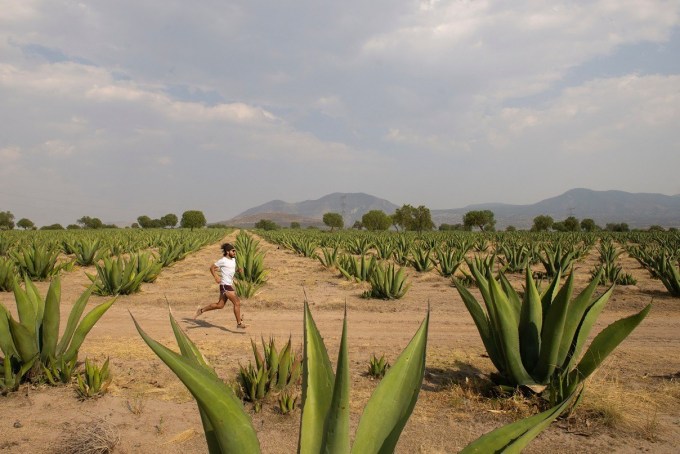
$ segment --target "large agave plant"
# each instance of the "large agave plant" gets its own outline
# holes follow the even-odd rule
[[[557,271],[557,275],[543,294],[539,294],[530,269],[526,269],[525,288],[523,298],[516,292],[501,272],[499,281],[489,271],[483,275],[473,263],[469,263],[482,296],[486,310],[464,286],[453,280],[477,327],[488,354],[503,379],[504,384],[511,386],[525,386],[541,393],[549,383],[550,401],[560,402],[575,390],[630,333],[646,316],[651,308],[651,304],[636,314],[613,323],[598,334],[582,356],[583,351],[590,332],[613,290],[613,286],[600,296],[592,299],[599,278],[595,280],[577,296],[573,299],[574,273],[568,277],[564,286],[560,287],[561,272]]]
[[[92,291],[92,287],[86,290],[78,299],[72,308],[64,331],[60,340],[60,310],[61,292],[59,279],[55,278],[50,285],[46,297],[43,299],[35,285],[29,280],[25,280],[25,290],[18,285],[14,286],[14,292],[19,321],[15,320],[4,306],[0,304],[0,349],[4,355],[3,361],[3,371],[0,375],[0,389],[15,389],[21,381],[30,376],[29,371],[33,370],[40,374],[45,370],[40,365],[50,368],[57,363],[69,363],[77,358],[79,348],[93,326],[115,301],[111,300],[96,307],[80,320]]]

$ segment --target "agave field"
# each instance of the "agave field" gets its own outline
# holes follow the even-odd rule
[[[678,452],[680,448],[680,236],[677,232],[581,233],[398,232],[204,229],[200,230],[0,231],[0,406],[7,416],[0,421],[0,452],[274,452],[535,452]],[[196,306],[217,301],[218,293],[208,267],[221,257],[220,244],[228,240],[237,247],[237,286],[247,330],[237,330],[230,307],[193,318]]]

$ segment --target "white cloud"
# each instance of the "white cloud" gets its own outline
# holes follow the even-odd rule
[[[630,76],[596,80],[564,90],[560,97],[544,108],[519,108],[505,109],[488,124],[488,141],[495,151],[502,154],[510,153],[514,156],[538,156],[542,151],[556,159],[565,159],[569,167],[576,167],[585,159],[596,165],[609,165],[613,169],[618,167],[618,175],[650,175],[655,172],[660,176],[668,173],[668,163],[663,159],[646,160],[644,168],[634,163],[648,153],[663,154],[665,149],[677,139],[677,120],[680,116],[680,75],[672,76]]]

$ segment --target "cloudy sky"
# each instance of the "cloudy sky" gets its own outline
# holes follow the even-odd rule
[[[577,187],[680,194],[680,3],[676,0],[512,1],[446,1],[390,0],[327,2],[299,1],[132,1],[0,0],[0,210],[33,220],[38,226],[56,222],[66,225],[87,214],[109,222],[130,223],[142,214],[157,217],[192,209],[203,210],[209,222],[228,219],[249,208],[276,199],[292,202],[316,199],[333,192],[364,192],[400,204],[425,205],[434,210],[487,202],[530,204]]]

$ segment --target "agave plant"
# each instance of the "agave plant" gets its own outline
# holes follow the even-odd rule
[[[89,239],[82,239],[82,240],[74,243],[70,246],[75,257],[76,264],[83,266],[89,266],[94,264],[103,257],[107,250],[103,246],[101,239],[87,240]]]
[[[373,245],[376,251],[378,258],[383,260],[387,260],[391,258],[394,252],[395,247],[391,237],[386,236],[382,237],[378,237],[374,240]]]
[[[349,280],[360,281],[369,281],[371,275],[378,265],[375,256],[371,256],[363,255],[358,258],[351,255],[343,254],[338,257],[337,268],[344,277]]]
[[[334,268],[337,266],[339,246],[336,246],[332,248],[322,248],[322,255],[317,255],[317,258],[320,262],[325,268]]]
[[[7,292],[12,291],[16,282],[17,276],[17,272],[16,267],[13,260],[5,257],[0,256],[0,291]]]
[[[635,257],[650,273],[654,277],[660,279],[664,286],[673,297],[680,297],[680,261],[674,253],[664,248],[656,252],[647,252],[643,254],[642,251],[635,251]]]
[[[571,267],[573,262],[578,256],[578,252],[574,246],[568,247],[565,249],[561,242],[554,246],[547,244],[543,247],[543,254],[539,254],[539,258],[545,269],[547,277],[555,277],[558,273],[565,274]]]
[[[449,247],[445,248],[436,248],[437,262],[437,268],[441,276],[445,277],[449,277],[453,276],[464,260],[465,250],[458,250]]]
[[[297,404],[298,396],[284,390],[279,396],[278,403],[279,401],[279,411],[285,415],[291,413],[295,408]]]
[[[305,302],[302,409],[298,452],[350,452],[349,419],[349,366],[346,317],[344,321],[336,372],[332,370],[329,357],[320,334]],[[150,338],[135,321],[138,331],[146,343],[173,371],[189,389],[199,405],[209,451],[213,453],[260,453],[259,443],[250,419],[232,389],[222,382],[207,364],[194,344],[181,330],[171,315],[171,323],[182,354],[175,353]],[[416,403],[425,368],[426,346],[429,314],[409,344],[375,390],[363,412],[354,439],[353,452],[364,453],[392,452]]]
[[[144,273],[143,283],[154,283],[162,270],[163,266],[153,253],[149,252],[140,252],[137,256],[137,273]]]
[[[111,382],[111,378],[109,370],[109,359],[107,358],[103,365],[100,367],[95,363],[86,358],[85,363],[85,370],[82,374],[77,375],[77,392],[81,399],[85,399],[98,397],[105,394]]]
[[[57,263],[60,252],[59,249],[51,248],[47,245],[34,243],[29,246],[23,247],[11,254],[17,265],[20,274],[24,275],[30,279],[42,281],[58,274],[62,269],[66,269],[72,265],[72,262]]]
[[[43,365],[43,372],[47,382],[52,385],[67,384],[71,382],[76,365],[77,357],[73,357],[70,361],[65,361],[63,357],[58,360],[51,361],[49,365]]]
[[[378,359],[374,354],[370,359],[368,368],[367,373],[368,376],[374,378],[383,378],[390,366],[390,365],[383,355]]]
[[[373,268],[369,278],[371,289],[366,292],[365,296],[373,298],[377,298],[389,300],[402,298],[406,293],[410,287],[410,283],[407,281],[402,268],[397,268],[391,263],[384,265],[377,265]]]
[[[409,259],[409,263],[416,271],[421,272],[426,272],[434,268],[435,264],[434,260],[432,258],[432,249],[427,245],[421,245],[418,247],[414,247],[413,252],[413,258]]]
[[[636,314],[613,323],[598,334],[582,356],[583,350],[592,328],[613,291],[613,286],[600,296],[591,300],[597,285],[597,279],[573,299],[574,273],[570,274],[564,286],[560,287],[561,276],[559,272],[543,294],[539,294],[531,272],[527,267],[525,275],[525,291],[522,299],[501,272],[499,281],[489,271],[485,276],[473,265],[472,270],[483,298],[486,311],[467,289],[454,280],[456,286],[477,327],[488,354],[501,376],[502,384],[510,386],[523,386],[542,393],[551,382],[560,384],[548,389],[550,401],[560,402],[574,391],[630,333],[646,316],[651,308],[651,303]]]
[[[286,388],[297,383],[301,373],[301,358],[292,351],[290,339],[281,351],[277,351],[274,340],[272,337],[267,345],[262,339],[264,354],[260,353],[255,342],[251,338],[251,344],[255,359],[255,365],[249,363],[247,367],[239,366],[239,381],[246,400],[256,403],[258,409],[257,402],[267,396],[271,390]]]
[[[125,295],[135,293],[139,291],[149,269],[139,271],[139,256],[133,255],[127,260],[121,256],[115,259],[105,257],[101,263],[96,264],[97,275],[86,274],[94,285],[94,292],[98,295]]]
[[[42,366],[46,366],[49,370],[53,370],[52,365],[69,363],[77,357],[79,348],[89,332],[95,324],[115,301],[111,300],[96,307],[80,320],[92,291],[92,286],[80,296],[72,308],[64,331],[59,341],[61,292],[59,278],[55,278],[51,283],[44,300],[31,280],[25,280],[25,290],[16,284],[14,292],[19,321],[15,320],[4,306],[0,304],[0,348],[4,354],[3,363],[3,376],[0,380],[0,388],[15,389],[26,378],[31,379],[41,374],[44,370]]]
[[[313,238],[306,237],[302,237],[296,238],[291,239],[290,245],[293,250],[304,257],[313,258],[317,257],[316,250],[318,245],[317,241]]]
[[[9,251],[14,247],[15,241],[15,240],[4,235],[0,235],[0,256],[5,256],[9,255]]]

